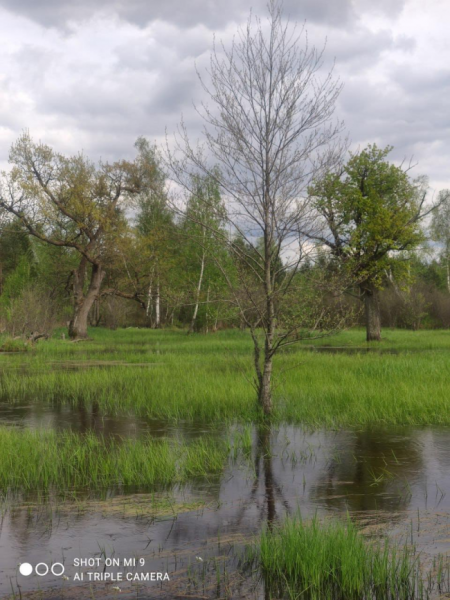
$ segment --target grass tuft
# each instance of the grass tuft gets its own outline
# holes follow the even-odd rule
[[[5,494],[10,491],[21,490],[62,491],[86,489],[93,492],[112,487],[127,488],[131,487],[146,488],[155,485],[169,485],[186,482],[193,477],[205,477],[220,474],[226,466],[231,446],[227,440],[221,439],[203,438],[187,444],[172,443],[167,440],[155,440],[151,438],[127,440],[123,442],[111,439],[106,440],[91,433],[81,435],[69,432],[57,433],[48,430],[34,431],[0,427],[0,491]]]
[[[272,598],[304,598],[310,600],[357,600],[365,599],[402,600],[427,597],[420,583],[421,579],[418,563],[411,550],[392,547],[386,542],[367,542],[350,521],[320,523],[316,516],[311,522],[305,523],[299,518],[291,518],[271,530],[265,529],[261,534],[257,554]]]

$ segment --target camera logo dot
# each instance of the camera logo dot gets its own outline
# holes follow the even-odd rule
[[[33,572],[33,568],[31,564],[27,563],[22,563],[19,567],[19,571],[21,575],[25,576],[29,576]]]
[[[44,576],[48,574],[49,568],[47,564],[41,562],[36,565],[35,570],[36,574],[40,576]]]
[[[65,571],[65,568],[63,564],[58,562],[53,564],[49,567],[46,563],[40,562],[35,567],[34,571],[38,576],[42,577],[48,574],[50,569],[53,575],[59,577],[63,575]],[[22,563],[19,567],[20,574],[27,577],[33,573],[33,566],[29,563]]]
[[[51,571],[54,576],[61,576],[64,574],[65,570],[65,568],[63,564],[61,563],[54,563],[51,568]]]

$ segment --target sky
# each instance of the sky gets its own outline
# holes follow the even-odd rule
[[[74,154],[81,150],[94,159],[112,160],[132,157],[135,139],[141,135],[162,144],[166,130],[171,137],[182,115],[194,139],[201,130],[200,118],[192,106],[204,97],[195,71],[205,72],[214,36],[228,46],[237,29],[246,23],[250,9],[265,19],[266,0],[161,0],[0,0],[0,167],[6,168],[10,146],[24,130],[63,153]],[[448,31],[450,2],[445,0],[390,0],[284,0],[284,14],[294,21],[305,23],[310,41],[321,48],[326,41],[325,63],[335,62],[335,74],[344,85],[336,107],[336,117],[344,120],[353,150],[371,143],[394,146],[391,159],[416,163],[411,175],[429,175],[431,193],[450,186],[450,37]]]

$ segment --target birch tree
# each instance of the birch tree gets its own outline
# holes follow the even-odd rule
[[[441,244],[441,256],[445,266],[447,291],[450,292],[450,193],[448,190],[440,191],[439,200],[439,205],[433,212],[431,226],[431,236],[433,240]]]
[[[191,172],[212,176],[219,186],[227,207],[228,230],[236,235],[226,238],[229,248],[253,273],[258,283],[258,293],[247,287],[247,304],[241,302],[242,294],[234,296],[243,322],[250,330],[254,344],[255,383],[259,403],[266,416],[272,412],[272,369],[274,356],[282,347],[300,340],[304,324],[292,324],[288,326],[281,321],[282,304],[304,255],[300,245],[300,226],[308,216],[307,187],[317,174],[333,166],[342,152],[341,134],[343,124],[332,121],[335,105],[342,87],[330,71],[323,73],[323,51],[310,44],[304,29],[284,20],[280,1],[270,0],[267,21],[251,16],[246,27],[238,31],[230,47],[214,45],[207,74],[200,77],[207,101],[197,108],[204,122],[204,142],[198,145],[191,143],[184,123],[179,127],[175,150],[168,152],[168,159],[177,182],[189,188]],[[282,283],[277,264],[284,258]],[[245,240],[245,244],[234,243],[233,239]],[[253,248],[251,253],[244,251],[247,246]],[[224,239],[224,235],[216,231],[218,238]],[[248,302],[252,303],[252,311],[247,308]],[[220,168],[215,174],[214,164]]]
[[[221,231],[226,215],[224,206],[221,198],[217,178],[221,176],[216,169],[213,175],[202,176],[193,175],[190,187],[192,191],[187,203],[186,212],[183,227],[183,232],[187,240],[187,257],[192,266],[197,266],[196,273],[197,277],[194,292],[193,310],[189,328],[189,334],[195,331],[201,295],[206,277],[205,276],[207,267],[214,267],[214,258],[216,254],[218,241],[216,234]],[[210,299],[210,289],[208,286],[207,295],[207,303]]]
[[[146,316],[149,323],[153,328],[159,329],[161,325],[161,290],[172,254],[171,249],[175,230],[171,212],[168,206],[165,186],[166,176],[163,170],[157,149],[149,145],[148,141],[143,138],[139,138],[136,145],[141,154],[145,156],[147,163],[153,166],[152,185],[147,187],[139,196],[139,211],[137,219],[137,232],[141,238],[141,243],[145,250],[146,261],[148,262],[148,283],[146,303]]]

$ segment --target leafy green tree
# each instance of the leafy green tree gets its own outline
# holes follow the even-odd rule
[[[213,173],[212,175],[201,176],[197,175],[193,176],[191,186],[192,191],[188,199],[185,216],[182,225],[183,234],[186,238],[185,255],[187,270],[192,275],[193,299],[193,310],[189,328],[190,334],[195,331],[202,293],[206,286],[206,314],[208,314],[212,288],[221,280],[217,265],[218,253],[226,254],[225,245],[222,249],[216,233],[221,230],[225,221],[226,215],[217,180],[217,174]]]
[[[447,290],[450,292],[450,190],[444,190],[440,192],[438,206],[433,210],[431,226],[431,235],[433,240],[440,243],[440,256],[445,266]]]
[[[5,280],[16,268],[22,256],[31,251],[29,236],[19,221],[10,218],[10,214],[6,213],[2,217],[0,233],[0,294],[3,293],[3,285]]]
[[[163,170],[157,148],[149,145],[148,141],[143,138],[139,138],[136,145],[142,155],[146,157],[146,162],[152,165],[152,182],[139,196],[139,211],[137,219],[137,234],[140,238],[140,243],[148,264],[148,286],[146,304],[146,318],[154,328],[159,328],[161,324],[161,304],[162,286],[167,283],[170,271],[173,266],[173,248],[176,236],[173,214],[168,205],[166,189],[166,175]]]
[[[127,228],[123,230],[116,243],[110,250],[106,281],[106,285],[102,292],[102,298],[110,295],[135,300],[145,313],[145,324],[158,329],[163,323],[173,322],[175,314],[184,303],[186,276],[183,238],[180,233],[180,223],[175,222],[173,211],[169,207],[166,189],[166,177],[157,147],[150,145],[146,139],[140,137],[135,143],[140,155],[152,171],[146,185],[136,197],[134,203],[137,212]]]
[[[26,250],[19,254],[15,263],[15,267],[7,270],[4,278],[0,300],[0,314],[2,329],[13,336],[19,334],[33,340],[48,336],[59,320],[63,317],[67,303],[67,281],[73,262],[67,263],[65,253],[62,249],[51,246],[31,237],[26,236]],[[15,250],[24,249],[20,243]],[[17,236],[13,236],[13,240],[17,241]]]
[[[13,146],[10,153],[11,173],[3,173],[0,194],[0,207],[16,217],[30,235],[45,243],[68,251],[76,256],[77,264],[72,273],[73,312],[69,327],[69,335],[73,338],[86,338],[89,311],[99,295],[102,282],[105,275],[104,258],[107,249],[126,226],[124,211],[132,195],[140,192],[152,168],[146,163],[145,156],[139,155],[134,162],[121,161],[111,164],[96,165],[82,155],[66,157],[43,144],[33,142],[29,134],[24,133]]]
[[[18,298],[27,286],[35,277],[36,273],[30,253],[25,253],[19,259],[16,268],[6,277],[3,288],[2,294],[0,299],[0,303],[3,308],[8,307],[14,299]]]
[[[392,261],[397,254],[415,249],[425,238],[418,221],[430,212],[424,209],[426,194],[423,180],[415,182],[410,179],[406,170],[391,163],[386,159],[392,147],[381,149],[374,144],[361,151],[351,155],[349,160],[339,171],[327,174],[313,184],[309,190],[318,218],[313,227],[305,233],[308,237],[329,248],[337,263],[359,288],[359,298],[364,301],[367,341],[381,340],[381,328],[379,304],[379,293],[385,273],[395,266],[406,264]]]

